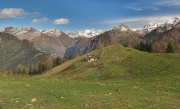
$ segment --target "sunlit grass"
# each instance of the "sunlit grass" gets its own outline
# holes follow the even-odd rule
[[[179,54],[153,54],[142,52],[137,51],[131,48],[125,48],[119,45],[113,45],[103,49],[103,57],[97,61],[93,63],[88,63],[85,61],[86,55],[76,58],[57,67],[42,75],[37,77],[17,78],[13,77],[5,78],[0,78],[0,107],[4,109],[17,109],[30,108],[37,109],[41,108],[50,109],[67,109],[65,108],[74,109],[144,109],[178,109],[180,106],[180,68],[177,66],[180,65],[180,58]],[[94,54],[99,57],[99,52],[95,50]]]

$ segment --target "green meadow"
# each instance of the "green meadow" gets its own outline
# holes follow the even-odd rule
[[[141,52],[128,47],[124,47],[120,45],[112,45],[98,50],[91,53],[100,58],[96,61],[91,63],[86,63],[86,55],[78,57],[59,66],[58,66],[42,75],[31,77],[6,77],[0,78],[0,109],[179,109],[180,105],[180,55],[177,53],[170,54],[164,53],[151,53]]]

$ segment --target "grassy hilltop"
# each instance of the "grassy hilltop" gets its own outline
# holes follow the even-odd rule
[[[179,65],[180,63],[179,58],[180,60],[180,55],[175,53],[174,54],[160,53],[151,53],[141,52],[136,50],[132,48],[124,47],[120,45],[116,44],[111,46],[105,47],[97,51],[92,52],[91,54],[93,54],[97,56],[97,57],[101,57],[98,61],[91,63],[87,63],[85,59],[87,55],[84,55],[74,59],[59,66],[51,70],[42,76],[45,77],[56,77],[61,79],[72,80],[87,80],[94,81],[99,80],[99,81],[127,79],[138,78],[142,79],[143,78],[148,78],[160,76],[161,78],[168,75],[178,75],[180,69]]]
[[[50,109],[48,108],[63,109],[69,108],[72,109],[132,109],[140,109],[138,108],[147,109],[154,109],[158,108],[167,109],[178,109],[180,106],[180,72],[179,74],[180,68],[180,55],[175,53],[176,54],[150,53],[140,52],[131,48],[126,48],[120,45],[112,45],[93,52],[93,54],[101,58],[97,61],[92,63],[88,63],[85,61],[86,55],[81,56],[76,58],[61,65],[51,70],[44,74],[37,77],[25,78],[0,78],[0,107],[6,109],[32,108],[37,109],[41,108]]]

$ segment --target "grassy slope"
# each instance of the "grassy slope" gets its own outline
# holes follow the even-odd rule
[[[46,77],[44,78],[0,78],[0,101],[1,107],[9,109],[30,108],[52,108],[63,109],[67,108],[76,109],[111,109],[109,108],[122,109],[130,108],[137,109],[141,108],[154,109],[158,108],[167,109],[178,109],[180,106],[180,81],[179,69],[180,61],[178,61],[180,57],[179,54],[152,54],[140,52],[130,48],[125,48],[119,45],[113,45],[103,49],[103,57],[95,63],[86,63],[84,59],[86,56],[79,57],[62,65],[55,68],[40,77]],[[34,98],[38,100],[34,102],[30,102]],[[98,55],[99,51],[95,51],[94,54]],[[101,65],[101,61],[105,64]]]
[[[56,77],[61,79],[72,80],[92,80],[90,81],[99,80],[116,80],[128,78],[132,79],[133,78],[140,78],[144,77],[149,78],[158,76],[163,77],[167,75],[172,75],[176,76],[179,75],[179,71],[180,69],[179,65],[180,63],[179,58],[180,60],[180,55],[175,53],[174,54],[156,53],[150,53],[142,52],[135,50],[131,48],[126,48],[120,45],[114,45],[103,48],[102,53],[102,58],[97,61],[98,62],[91,63],[87,63],[85,59],[86,55],[76,58],[71,61],[67,62],[66,63],[55,68],[43,75],[41,76],[46,77]],[[100,57],[100,53],[99,51],[92,52],[92,54],[94,54],[99,57]],[[102,62],[103,64],[100,63]]]

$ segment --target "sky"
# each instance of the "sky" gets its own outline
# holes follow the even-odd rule
[[[143,27],[149,23],[163,23],[174,17],[180,17],[180,0],[0,0],[0,29],[11,26],[14,27],[32,27],[38,30],[48,30],[52,28],[56,28],[66,32],[69,31],[76,31],[92,29],[97,30],[106,30],[113,27],[113,26],[117,26],[121,24],[124,24],[128,26],[132,29]]]

